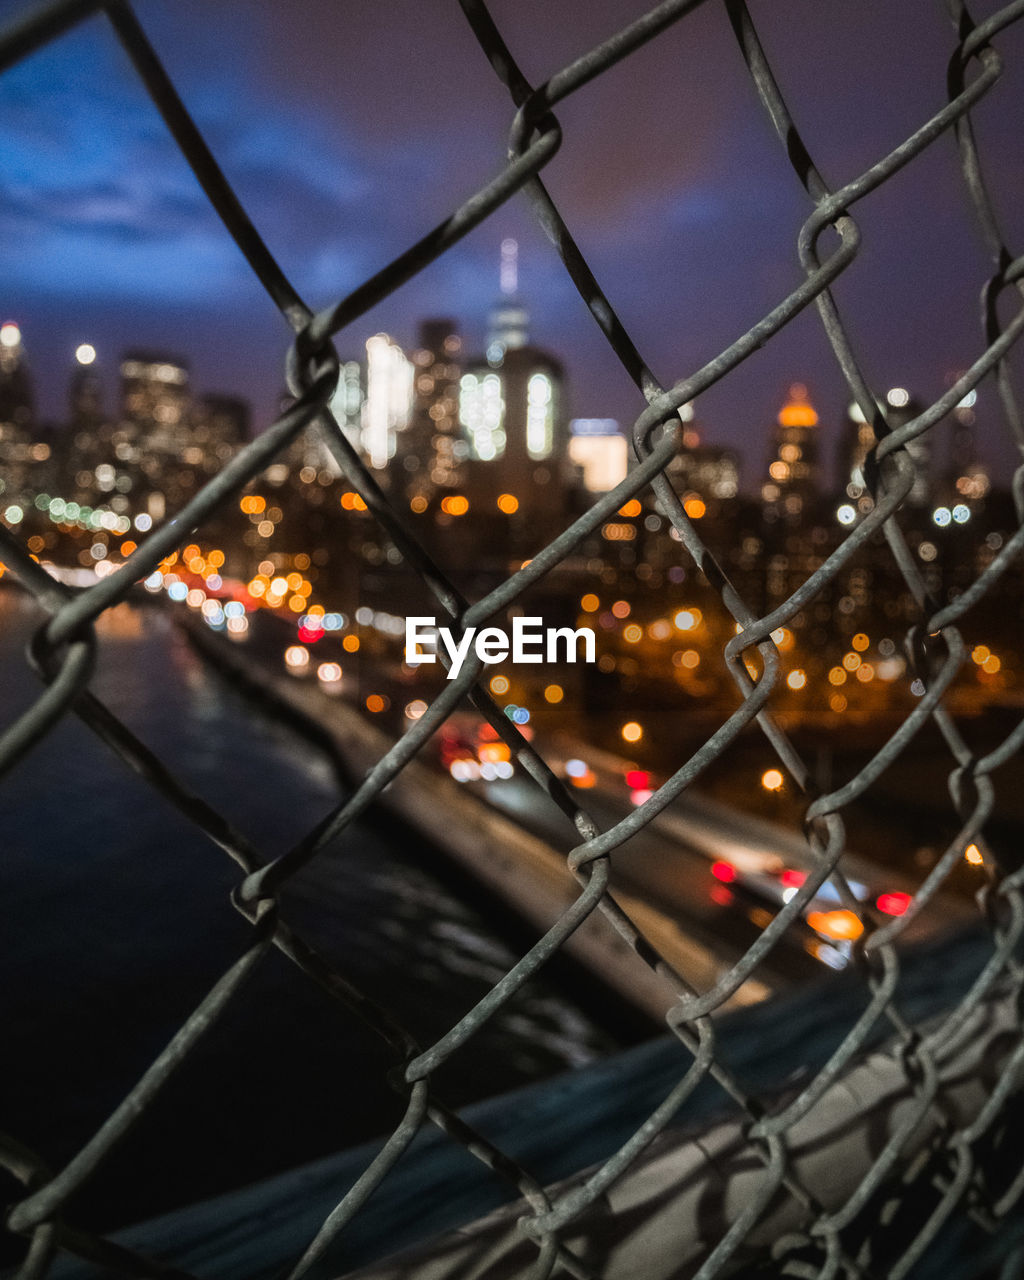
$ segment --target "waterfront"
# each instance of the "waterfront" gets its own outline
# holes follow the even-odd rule
[[[228,902],[240,871],[227,856],[136,776],[71,715],[13,769],[0,796],[0,883],[6,980],[0,989],[0,1018],[5,1029],[5,1115],[0,1127],[57,1166],[86,1140],[247,942],[251,929]],[[256,976],[71,1210],[98,1225],[120,1225],[383,1133],[395,1123],[401,1103],[384,1079],[395,1060],[378,1039],[316,990],[275,953],[262,962]],[[284,912],[366,994],[385,1005],[425,1044],[444,1032],[515,960],[510,944],[452,892],[435,856],[407,831],[377,819],[359,822],[300,877],[285,897]],[[213,676],[161,611],[120,606],[105,617],[94,690],[187,784],[234,823],[269,857],[285,851],[337,802],[339,785],[326,758],[293,732],[267,719]],[[592,1059],[620,1043],[555,990],[534,984],[474,1038],[472,1054],[458,1055],[436,1081],[442,1097],[459,1104]],[[0,700],[4,724],[29,705],[38,687],[19,652],[38,617],[17,591],[0,590]]]

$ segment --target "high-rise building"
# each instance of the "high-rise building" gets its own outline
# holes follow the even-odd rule
[[[562,404],[564,380],[563,366],[555,356],[529,343],[527,311],[517,296],[517,252],[514,240],[502,244],[501,299],[492,314],[485,358],[468,361],[460,383],[459,420],[468,438],[472,458],[481,462],[501,462],[502,483],[521,501],[529,500],[536,487],[564,479],[568,439]]]
[[[362,408],[362,449],[372,468],[385,469],[395,453],[397,433],[405,429],[410,417],[414,368],[397,343],[386,334],[381,333],[367,339],[366,393]]]
[[[914,482],[906,500],[909,505],[915,507],[924,507],[930,503],[933,490],[931,470],[931,442],[927,430],[906,443],[906,451],[912,462],[915,472]],[[890,427],[894,430],[906,425],[923,412],[925,406],[902,387],[893,387],[886,394],[886,418]]]
[[[227,444],[233,450],[245,444],[248,440],[250,427],[250,407],[247,401],[239,397],[210,392],[202,396],[199,402],[199,416],[205,429],[201,438],[208,439],[216,445]]]
[[[479,461],[490,462],[503,457],[505,450],[505,406],[503,381],[499,373],[488,365],[478,361],[472,363],[460,379],[459,408],[459,420],[469,443],[471,457]]]
[[[202,396],[195,407],[192,426],[183,457],[189,464],[203,472],[205,478],[218,472],[248,441],[250,429],[250,407],[247,401],[239,397],[218,393],[209,393]]]
[[[363,407],[366,391],[365,369],[358,360],[351,359],[340,362],[338,383],[330,404],[332,414],[350,443],[358,450],[361,446],[362,422]]]
[[[0,324],[0,425],[4,425],[22,435],[28,435],[31,430],[34,414],[34,399],[20,327],[13,320]]]
[[[92,344],[84,343],[78,346],[75,353],[75,363],[69,383],[69,398],[70,424],[73,430],[95,428],[104,420],[103,386],[101,377],[96,364],[97,354]]]
[[[34,442],[34,411],[32,390],[20,328],[16,323],[9,321],[0,326],[0,498],[5,500],[26,495],[31,488],[30,475],[34,463],[48,459],[51,451],[46,443]]]
[[[570,422],[569,461],[582,469],[582,482],[585,489],[592,493],[605,492],[613,488],[625,478],[628,468],[628,442],[614,419],[575,419]]]
[[[462,343],[453,319],[427,319],[420,324],[418,346],[413,355],[413,377],[412,406],[409,424],[398,439],[406,491],[411,496],[429,497],[439,489],[452,489],[462,483],[469,450],[459,419],[461,356]]]
[[[95,373],[95,350],[85,343],[76,352],[77,367],[71,379],[71,444],[68,462],[68,484],[74,500],[91,505],[102,502],[120,514],[147,514],[153,521],[181,508],[234,454],[248,436],[249,411],[247,403],[232,396],[210,395],[197,402],[193,400],[187,366],[177,358],[153,352],[129,351],[120,362],[121,418],[111,421],[103,414],[100,382]]]
[[[956,407],[952,416],[952,436],[950,444],[949,458],[944,479],[944,495],[952,503],[981,500],[988,493],[991,483],[987,467],[979,456],[975,434],[977,392],[973,389]]]
[[[672,458],[666,469],[666,474],[691,514],[697,512],[710,515],[719,515],[723,504],[737,497],[739,489],[739,463],[737,454],[729,449],[702,443],[695,416],[693,403],[682,405],[679,412],[684,427],[678,453]]]
[[[501,257],[499,278],[500,290],[499,302],[491,314],[486,357],[491,366],[500,366],[507,351],[523,347],[527,344],[529,319],[528,312],[518,296],[518,243],[513,239],[504,239],[501,245]]]
[[[808,399],[807,387],[798,383],[790,387],[789,398],[779,411],[767,478],[762,487],[762,499],[765,518],[771,521],[780,520],[793,524],[803,522],[813,513],[822,493],[822,476],[819,458],[818,415]]]
[[[188,366],[177,358],[153,352],[133,351],[125,353],[120,366],[122,416],[144,430],[149,448],[175,452],[184,447],[190,424],[191,398]]]
[[[362,437],[366,383],[366,367],[357,359],[340,360],[338,382],[328,407],[343,434],[356,452],[364,457]],[[309,483],[318,478],[325,484],[342,474],[342,469],[326,439],[319,429],[311,425],[298,435],[286,451],[284,463],[289,472],[301,475],[303,481]],[[282,397],[280,408],[283,413],[293,402],[293,397],[288,394]]]
[[[876,442],[873,426],[866,418],[859,405],[854,401],[848,407],[842,430],[839,449],[839,482],[848,498],[859,499],[866,493],[867,485],[864,470],[867,457]]]

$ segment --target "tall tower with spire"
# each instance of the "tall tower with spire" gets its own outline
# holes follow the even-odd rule
[[[501,243],[499,276],[500,294],[498,303],[491,313],[487,347],[487,360],[493,365],[501,364],[507,351],[520,348],[527,344],[529,318],[527,310],[518,297],[518,244],[514,239],[506,238]]]
[[[468,439],[472,457],[479,462],[495,463],[501,485],[525,505],[540,495],[534,491],[561,478],[567,447],[567,432],[562,405],[564,376],[562,365],[553,355],[529,343],[529,313],[519,297],[518,244],[508,238],[501,243],[498,302],[491,314],[485,356],[468,362],[460,383],[460,421]]]

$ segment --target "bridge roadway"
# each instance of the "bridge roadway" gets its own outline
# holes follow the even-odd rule
[[[815,859],[802,834],[688,791],[611,854],[612,889],[650,941],[702,987],[736,962],[783,905],[779,870],[809,871]],[[419,753],[418,766],[439,775],[437,787],[427,781],[419,788],[435,808],[448,795],[450,813],[436,834],[444,848],[466,826],[466,844],[474,845],[469,831],[481,824],[471,811],[479,802],[524,833],[523,840],[510,839],[502,849],[502,885],[492,885],[501,896],[567,903],[568,882],[559,861],[579,841],[573,825],[555,803],[519,768],[510,779],[455,783],[441,763],[439,749],[433,743]],[[317,681],[285,675],[282,659],[284,628],[258,626],[245,647],[248,662],[255,658],[264,669],[263,694],[273,685],[290,704],[301,703],[303,713],[317,720],[342,718],[355,777],[389,745],[385,716],[370,716],[319,687]],[[788,929],[737,996],[743,1003],[805,983],[849,964],[850,943],[821,937],[801,918]],[[605,831],[634,811],[624,774],[630,763],[561,733],[535,743],[558,775],[573,756],[587,761],[593,785],[579,792],[581,802]],[[946,894],[908,924],[907,940],[923,941],[973,917],[970,904]],[[873,900],[883,893],[912,892],[914,886],[893,870],[847,852],[842,862],[846,873]],[[496,864],[475,848],[456,856],[488,877]],[[188,628],[222,655],[238,653],[204,628]],[[473,740],[476,718],[460,711],[454,716],[460,737]],[[735,874],[728,885],[715,877],[711,869],[721,861]],[[383,677],[363,653],[363,681]],[[417,800],[406,817],[413,822],[428,817]],[[818,900],[812,906],[825,909],[837,903]],[[549,917],[542,909],[535,912],[539,924]],[[488,843],[500,838],[495,826]]]
[[[813,853],[801,834],[692,792],[686,793],[612,853],[612,887],[657,907],[723,959],[736,959],[752,942],[781,906],[778,870],[809,871],[815,862]],[[557,849],[567,849],[577,842],[566,815],[524,774],[518,771],[512,779],[464,784],[490,805]],[[581,802],[603,831],[611,828],[634,809],[623,775],[629,763],[564,738],[553,744],[537,743],[546,760],[557,766],[572,755],[586,760],[596,784],[580,794]],[[774,990],[822,974],[822,964],[841,969],[849,948],[829,945],[802,921],[790,929],[757,973]],[[862,895],[873,900],[885,893],[912,893],[913,885],[901,874],[852,853],[845,853],[842,866]],[[944,894],[907,925],[907,941],[923,941],[975,917],[969,903]],[[736,879],[727,885],[714,877],[711,866],[723,861],[735,870]]]

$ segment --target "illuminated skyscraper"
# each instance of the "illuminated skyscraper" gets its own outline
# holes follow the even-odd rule
[[[171,452],[184,448],[190,423],[191,398],[188,368],[183,362],[173,357],[150,352],[132,351],[125,354],[120,365],[122,414],[127,421],[139,427],[146,435],[150,447]]]
[[[492,366],[500,366],[507,351],[523,347],[528,343],[528,311],[518,297],[518,245],[514,239],[505,239],[501,245],[500,286],[500,299],[490,316],[490,327],[486,356]]]
[[[620,431],[618,422],[612,419],[575,419],[570,423],[569,460],[582,469],[583,488],[592,493],[605,492],[613,488],[625,478],[628,468],[628,441]]]
[[[73,429],[95,429],[104,419],[102,380],[96,365],[96,350],[91,344],[83,343],[76,350],[76,359],[69,385],[69,399],[70,423]]]
[[[95,367],[96,351],[85,342],[76,351],[77,366],[70,383],[71,426],[67,484],[74,501],[90,505],[104,504],[120,515],[146,515],[154,522],[181,508],[211,476],[217,473],[244,442],[248,431],[248,405],[243,401],[230,396],[210,395],[197,402],[192,397],[187,366],[177,358],[152,352],[132,351],[125,353],[120,364],[120,417],[110,421],[103,412],[101,386]]]
[[[696,513],[718,515],[722,505],[737,496],[739,487],[739,465],[735,451],[701,442],[692,403],[681,406],[679,411],[684,427],[679,451],[669,463],[665,473],[691,516]]]
[[[339,380],[330,404],[331,411],[348,440],[358,449],[361,445],[362,415],[366,387],[364,367],[356,360],[346,360],[341,362],[339,370]]]
[[[909,506],[922,507],[928,505],[932,497],[931,452],[930,432],[925,431],[907,442],[906,450],[915,468],[915,480],[906,500]],[[889,426],[894,430],[906,425],[922,413],[925,406],[902,387],[893,387],[886,393],[886,416]]]
[[[472,457],[482,462],[501,461],[501,473],[507,486],[522,502],[534,488],[562,477],[568,442],[561,401],[564,379],[562,364],[552,355],[528,343],[528,313],[517,297],[517,252],[514,240],[502,243],[501,298],[492,315],[485,358],[468,362],[460,383],[459,419],[468,438]]]
[[[366,394],[362,407],[362,447],[371,467],[381,469],[386,468],[396,449],[396,435],[408,425],[410,415],[413,379],[413,367],[400,348],[388,335],[381,333],[369,338],[366,343],[367,357]]]
[[[822,478],[819,458],[818,415],[809,401],[806,387],[802,384],[792,384],[788,398],[778,414],[772,458],[768,468],[768,478],[762,486],[762,499],[766,519],[798,523],[807,518],[821,496]]]
[[[864,495],[867,487],[864,472],[865,460],[876,442],[873,428],[856,402],[852,402],[848,408],[843,429],[839,453],[839,480],[848,498],[859,499]]]
[[[975,431],[977,392],[973,389],[957,406],[952,414],[953,426],[948,465],[944,479],[944,496],[954,503],[983,499],[988,492],[991,484],[987,468],[978,453]]]
[[[0,325],[0,501],[25,496],[32,489],[31,474],[33,465],[50,457],[50,446],[43,442],[34,442],[34,419],[32,390],[19,326],[12,321]]]
[[[463,374],[460,381],[459,404],[459,420],[468,440],[472,458],[487,462],[503,457],[505,450],[505,407],[503,379],[499,373],[488,365],[475,362]]]
[[[15,322],[9,321],[0,325],[0,428],[6,426],[9,430],[8,435],[0,436],[0,440],[10,438],[9,433],[16,431],[21,435],[29,434],[33,419],[33,395],[20,328]]]
[[[505,450],[506,468],[510,475],[514,471],[536,478],[537,464],[558,464],[566,449],[560,421],[563,372],[560,362],[540,349],[525,345],[506,352],[501,367],[504,408]]]
[[[340,360],[338,382],[328,408],[352,447],[365,459],[362,437],[366,381],[366,367],[356,359]],[[342,469],[325,437],[318,428],[310,427],[297,436],[285,453],[286,466],[308,484],[319,478],[323,484],[342,475]],[[294,402],[289,394],[282,397],[281,406],[282,412]]]
[[[443,318],[422,321],[419,331],[419,344],[413,355],[413,384],[410,423],[398,440],[407,493],[412,496],[430,497],[437,489],[452,489],[462,482],[465,461],[470,452],[459,421],[461,341],[454,320]]]

